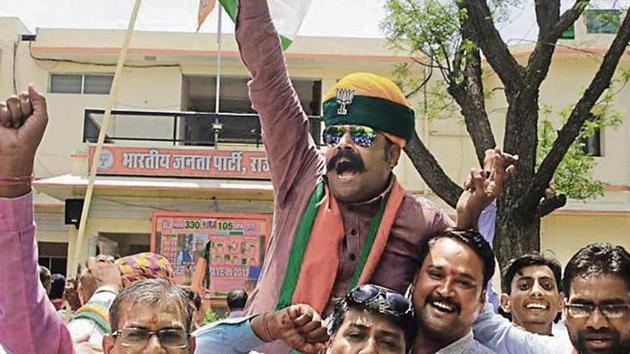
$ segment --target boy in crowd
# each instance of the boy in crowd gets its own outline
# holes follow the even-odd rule
[[[501,284],[502,289],[501,302],[501,308],[510,317],[513,324],[533,333],[544,335],[551,335],[554,323],[561,315],[563,300],[562,284],[561,277],[562,271],[560,263],[553,258],[535,253],[530,253],[510,260],[503,270]]]

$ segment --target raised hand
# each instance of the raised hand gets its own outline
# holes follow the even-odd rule
[[[29,178],[32,174],[35,154],[43,136],[48,120],[45,98],[31,85],[27,92],[23,92],[18,96],[11,96],[4,102],[0,102],[0,197],[12,198],[27,194],[30,190],[30,183],[16,183],[12,185],[7,185],[7,177]]]
[[[479,215],[483,209],[501,194],[505,182],[515,170],[518,160],[518,156],[504,153],[498,148],[486,150],[485,154],[483,170],[479,169],[472,169],[470,175],[467,179],[464,185],[464,191],[460,197],[457,204],[457,216],[458,214],[457,226],[462,228],[475,227]]]
[[[89,257],[86,263],[87,269],[91,276],[93,276],[96,284],[96,288],[107,285],[119,290],[122,288],[122,279],[119,268],[114,263],[114,259],[112,256],[102,255],[95,257]],[[83,300],[87,301],[90,299],[85,299]]]

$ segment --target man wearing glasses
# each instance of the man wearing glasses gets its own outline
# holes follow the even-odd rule
[[[593,243],[579,250],[566,265],[563,281],[563,287],[565,291],[565,303],[564,314],[569,337],[563,336],[554,337],[537,335],[523,330],[512,325],[505,319],[487,309],[474,326],[475,337],[485,345],[499,353],[524,354],[544,354],[548,353],[569,354],[630,354],[630,254],[621,246],[613,246],[607,243]]]
[[[274,228],[259,281],[248,302],[247,313],[262,313],[299,303],[308,303],[325,316],[332,310],[332,299],[341,298],[356,285],[369,282],[404,292],[411,282],[419,264],[419,251],[428,236],[453,225],[449,217],[427,200],[418,200],[404,191],[393,174],[403,147],[414,135],[415,119],[413,110],[396,84],[380,76],[362,73],[348,75],[331,88],[323,98],[324,133],[323,140],[327,147],[322,155],[309,133],[308,121],[289,78],[277,33],[271,20],[265,0],[239,1],[236,35],[242,59],[252,75],[248,90],[253,107],[260,116],[266,152],[271,166],[271,178],[274,190]],[[486,161],[487,177],[479,170],[471,174],[471,182],[460,198],[457,209],[457,226],[467,228],[475,226],[482,209],[501,192],[503,182],[513,167],[511,158],[498,150],[489,152]],[[287,353],[288,347],[265,347],[266,352],[277,354]]]
[[[123,289],[115,299],[110,309],[110,321],[112,329],[111,335],[105,336],[103,340],[103,349],[106,354],[142,353],[163,353],[176,354],[193,353],[195,349],[195,338],[190,336],[192,325],[192,317],[193,311],[186,292],[182,289],[162,279],[149,279],[135,282]]]

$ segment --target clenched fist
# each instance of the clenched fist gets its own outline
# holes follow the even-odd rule
[[[27,177],[32,175],[35,154],[43,136],[48,120],[45,98],[31,85],[27,92],[23,92],[18,96],[11,96],[4,102],[0,102],[0,177]],[[30,190],[30,184],[24,183],[9,185],[4,185],[0,181],[0,197],[12,198],[27,194]]]

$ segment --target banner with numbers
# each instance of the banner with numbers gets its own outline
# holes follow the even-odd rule
[[[217,295],[223,295],[234,289],[241,288],[251,290],[255,284],[262,266],[265,248],[270,232],[270,215],[249,213],[178,212],[154,212],[152,217],[153,227],[151,242],[151,251],[167,257],[173,266],[177,283],[181,285],[190,285],[197,261],[203,254],[206,243],[211,240],[210,255],[210,291]]]

